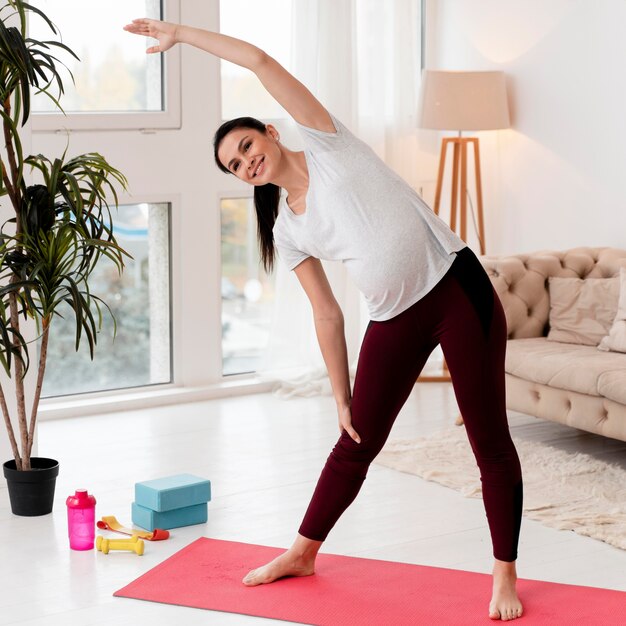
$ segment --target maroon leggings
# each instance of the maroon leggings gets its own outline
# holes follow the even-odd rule
[[[355,498],[365,479],[369,466],[385,444],[396,417],[412,390],[416,380],[432,351],[440,343],[449,369],[456,398],[481,475],[483,498],[492,540],[494,558],[504,561],[516,561],[521,518],[523,493],[520,463],[509,432],[505,404],[505,376],[504,365],[507,336],[506,320],[501,303],[482,265],[470,248],[466,247],[458,253],[452,266],[436,286],[419,301],[392,319],[380,322],[370,321],[362,341],[351,404],[352,424],[362,440],[359,445],[344,431],[327,460],[298,533],[309,539],[323,541],[341,515]]]

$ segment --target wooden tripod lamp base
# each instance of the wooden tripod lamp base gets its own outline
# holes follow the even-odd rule
[[[480,243],[480,253],[485,255],[485,239],[480,166],[479,147],[479,138],[470,138],[454,137],[452,138],[443,138],[441,149],[434,208],[435,215],[439,215],[441,196],[448,146],[453,146],[452,157],[452,181],[450,223],[451,230],[456,232],[457,220],[457,199],[460,199],[460,231],[459,236],[467,243],[467,150],[468,144],[472,144],[474,149],[474,157],[476,188],[478,232]],[[444,357],[441,375],[427,375],[418,377],[417,382],[451,382],[450,374]]]
[[[485,238],[481,178],[479,147],[479,138],[452,137],[442,139],[439,167],[434,208],[435,215],[439,215],[444,173],[448,146],[453,145],[450,226],[451,230],[456,232],[457,212],[457,196],[460,196],[460,238],[467,243],[467,150],[468,144],[472,144],[474,149],[475,182],[476,188],[478,233],[480,248],[480,254],[485,254]]]
[[[444,358],[442,366],[442,373],[439,375],[420,375],[417,380],[417,382],[451,382],[451,379],[445,358]]]

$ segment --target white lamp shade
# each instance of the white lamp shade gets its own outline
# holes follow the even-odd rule
[[[418,125],[422,128],[445,130],[491,130],[508,128],[510,124],[504,72],[492,71],[464,72],[423,70],[419,104]]]

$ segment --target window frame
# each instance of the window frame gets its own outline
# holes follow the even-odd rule
[[[174,223],[174,216],[180,212],[174,210],[180,203],[180,197],[175,194],[145,194],[133,197],[125,193],[119,193],[117,207],[129,205],[148,204],[162,204],[167,206],[168,226],[168,305],[169,327],[168,335],[169,347],[169,380],[165,382],[143,383],[135,385],[105,389],[90,390],[42,396],[42,401],[47,405],[61,404],[68,401],[89,401],[95,398],[117,397],[126,394],[139,393],[155,389],[168,389],[178,386],[176,379],[177,369],[177,355],[175,351],[175,341],[180,336],[180,332],[176,325],[176,321],[180,319],[180,309],[176,305],[179,299],[175,294],[176,286],[174,272],[174,231],[178,229],[178,225]],[[110,203],[111,207],[116,207],[112,198],[106,198]],[[96,359],[98,349],[96,346]]]
[[[219,270],[220,284],[223,276],[221,226],[222,224],[222,213],[221,204],[223,200],[235,200],[244,199],[254,203],[254,196],[251,192],[250,186],[237,179],[237,183],[236,187],[242,190],[239,192],[234,188],[218,193],[218,212],[220,227],[220,234],[219,245],[220,255]],[[225,381],[250,378],[258,375],[258,371],[246,372],[239,372],[228,374],[224,374],[224,352],[223,339],[220,332],[219,353],[219,372],[220,380]],[[223,301],[221,297],[221,287],[220,289],[220,304],[219,311],[220,329],[223,322]]]
[[[32,132],[100,131],[131,130],[147,131],[159,129],[180,129],[182,124],[181,109],[181,48],[180,44],[162,54],[162,70],[164,109],[159,111],[101,113],[97,112],[70,112],[66,114],[45,112],[31,114],[31,124]],[[180,24],[180,8],[181,0],[162,0],[163,20]]]

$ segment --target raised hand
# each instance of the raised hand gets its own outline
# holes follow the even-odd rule
[[[146,49],[146,53],[150,54],[166,51],[178,43],[177,37],[178,25],[148,18],[133,19],[131,24],[124,26],[124,30],[134,34],[155,38],[159,41],[159,45],[150,47]]]

